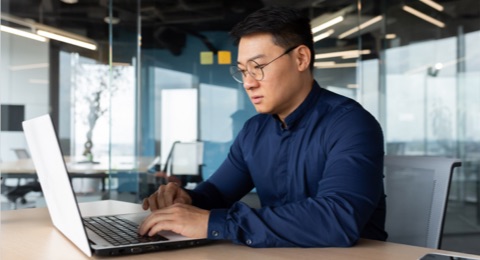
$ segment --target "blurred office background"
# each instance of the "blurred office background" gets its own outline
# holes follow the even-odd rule
[[[22,120],[48,113],[52,115],[63,152],[73,163],[89,161],[106,165],[108,173],[112,173],[106,182],[106,190],[102,193],[100,180],[92,178],[73,178],[73,184],[80,197],[94,199],[117,197],[136,202],[148,191],[147,180],[141,176],[149,169],[138,161],[150,163],[159,156],[159,164],[164,164],[173,143],[199,141],[204,145],[201,173],[204,179],[211,175],[226,156],[233,139],[244,121],[256,113],[241,86],[229,75],[229,66],[236,64],[237,51],[228,34],[231,27],[248,14],[264,6],[285,5],[300,9],[311,18],[316,42],[315,78],[321,86],[355,99],[371,112],[383,126],[387,154],[406,155],[436,155],[461,158],[463,165],[454,173],[447,212],[443,248],[479,254],[480,239],[480,101],[480,0],[339,0],[335,1],[317,0],[204,0],[1,0],[0,94],[1,110],[0,158],[3,165],[23,157],[18,151],[28,151],[20,124]],[[14,178],[4,178],[5,187],[20,183]],[[129,176],[123,183],[119,175]],[[32,206],[27,199],[22,206]]]

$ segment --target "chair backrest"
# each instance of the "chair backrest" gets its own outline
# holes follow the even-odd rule
[[[170,162],[170,173],[173,175],[200,175],[201,173],[200,168],[203,163],[203,142],[175,142],[172,148]]]
[[[30,156],[27,150],[28,149],[20,148],[11,149],[14,151],[14,152],[18,159],[26,159],[30,158]]]
[[[460,161],[456,159],[440,157],[420,156],[385,156],[384,166],[385,170],[385,188],[387,208],[386,221],[386,229],[389,234],[388,241],[392,242],[439,249],[440,246],[447,201],[452,173],[454,168],[461,165]]]

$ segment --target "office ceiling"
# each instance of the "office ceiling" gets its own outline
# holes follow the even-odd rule
[[[203,39],[202,31],[229,31],[234,24],[253,11],[264,6],[279,5],[290,6],[300,9],[312,18],[331,15],[350,6],[357,7],[356,0],[188,0],[114,0],[113,5],[113,16],[120,20],[114,26],[114,42],[122,42],[122,33],[129,32],[134,35],[137,30],[137,15],[141,14],[143,47],[169,48],[176,56],[182,52],[182,42],[187,34],[202,38],[208,47],[208,39]],[[347,13],[344,22],[335,26],[335,33],[329,38],[317,43],[316,47],[327,50],[347,48],[358,45],[359,39],[357,33],[340,40],[337,37],[339,33],[345,31],[361,22],[382,14],[386,15],[386,26],[382,28],[382,23],[378,23],[363,30],[361,36],[362,46],[375,49],[382,43],[381,38],[383,33],[395,33],[400,40],[397,44],[406,44],[427,39],[436,39],[456,35],[461,25],[464,32],[478,30],[480,26],[480,0],[435,0],[446,8],[443,12],[439,12],[416,0],[386,0],[382,1],[370,0],[361,0],[362,13],[361,17],[354,11]],[[74,4],[68,4],[58,0],[1,0],[1,12],[41,23],[85,36],[105,45],[108,45],[109,29],[105,19],[108,15],[109,0],[79,0]],[[446,28],[441,29],[405,12],[401,8],[405,3],[446,23]]]

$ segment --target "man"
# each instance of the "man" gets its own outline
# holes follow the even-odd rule
[[[187,191],[172,183],[162,186],[144,202],[143,208],[153,210],[138,230],[140,234],[152,235],[161,230],[170,230],[190,237],[229,240],[254,247],[312,247],[353,246],[360,237],[385,240],[387,235],[384,230],[385,212],[385,197],[383,187],[383,135],[378,122],[355,101],[323,89],[314,81],[312,73],[314,52],[309,20],[293,10],[284,8],[264,8],[252,14],[233,28],[231,33],[238,43],[238,63],[232,71],[233,78],[242,83],[252,102],[259,114],[248,120],[236,138],[225,161],[210,178],[191,191]],[[263,207],[254,210],[238,200],[255,187]]]

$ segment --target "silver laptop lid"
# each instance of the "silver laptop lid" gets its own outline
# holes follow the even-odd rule
[[[50,215],[52,221],[55,227],[79,248],[83,252],[91,258],[92,254],[82,221],[82,219],[66,168],[65,164],[50,116],[48,114],[32,119],[23,122],[23,127],[26,139],[31,155],[42,189]]]

